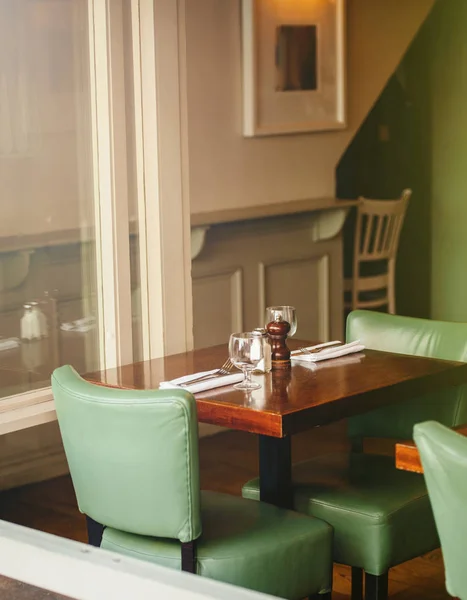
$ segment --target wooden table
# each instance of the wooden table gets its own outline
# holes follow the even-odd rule
[[[259,434],[260,498],[265,501],[287,507],[292,506],[291,465],[291,435],[390,404],[407,400],[413,397],[445,387],[467,383],[467,364],[367,350],[365,352],[321,363],[314,368],[307,365],[295,363],[290,371],[278,372],[257,376],[262,388],[249,393],[236,390],[229,386],[196,394],[199,421]],[[184,375],[215,368],[223,363],[228,353],[226,344],[125,366],[115,369],[87,375],[88,381],[131,389],[158,389],[159,383]],[[311,344],[303,341],[289,340],[290,348]]]
[[[418,473],[423,473],[423,468],[418,449],[413,441],[403,441],[396,444],[395,449],[396,466],[398,469]],[[467,425],[461,425],[452,429],[462,435],[467,436]]]

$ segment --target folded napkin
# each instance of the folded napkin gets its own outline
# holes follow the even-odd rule
[[[10,338],[1,338],[0,341],[0,351],[4,351],[12,349],[17,348],[20,346],[20,340],[17,338],[14,337]]]
[[[306,354],[299,351],[295,351],[291,353],[291,359],[306,362],[317,362],[345,356],[352,353],[361,352],[366,347],[357,340],[353,342],[339,346],[327,347],[323,347],[323,349],[315,353]],[[306,349],[308,350],[312,350],[320,347],[313,346]]]
[[[60,327],[62,331],[66,331],[80,333],[86,333],[92,330],[96,327],[96,321],[95,317],[84,317],[75,321],[62,323]]]
[[[204,391],[241,382],[243,379],[243,372],[236,371],[228,375],[215,376],[190,385],[190,381],[195,380],[206,375],[215,375],[217,369],[209,371],[201,372],[194,374],[185,376],[166,382],[161,382],[159,388],[162,389],[171,389],[182,388],[194,394],[195,393]]]
[[[330,361],[320,361],[317,363],[310,363],[312,362],[304,363],[308,367],[318,371],[325,369],[332,368],[340,366],[347,366],[353,364],[358,364],[362,362],[364,355],[360,354],[351,354],[339,358],[335,358]]]

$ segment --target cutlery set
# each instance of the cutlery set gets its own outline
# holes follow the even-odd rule
[[[333,357],[336,352],[345,354],[360,351],[362,347],[359,340],[345,344],[338,340],[319,344],[313,346],[300,348],[291,352],[292,358],[318,357],[317,355],[324,360],[326,356]],[[189,376],[184,377],[184,385],[192,385],[230,375],[237,369],[230,358],[228,358],[220,368],[203,374],[197,377],[195,373],[192,378]]]
[[[234,388],[244,390],[252,390],[261,387],[258,380],[251,380],[251,372],[267,373],[271,368],[271,362],[270,357],[272,352],[272,368],[279,369],[290,368],[291,360],[313,363],[341,357],[354,353],[360,352],[366,347],[358,340],[346,344],[337,340],[300,348],[291,352],[287,349],[286,338],[293,336],[297,328],[296,308],[288,306],[275,306],[266,309],[265,328],[246,333],[231,334],[229,345],[229,357],[220,368],[180,377],[171,381],[161,383],[161,387],[182,387],[191,391],[195,392],[235,383]],[[243,372],[243,381],[236,383],[241,372]],[[269,368],[266,364],[269,357]]]
[[[190,380],[189,382],[190,384],[197,383],[201,381],[215,377],[229,375],[234,368],[234,365],[229,357],[220,368],[214,372],[212,372]]]
[[[318,353],[328,348],[338,346],[345,346],[341,341],[332,341],[330,342],[323,343],[310,347],[299,348],[299,351],[292,352],[292,356],[297,352],[305,354],[311,354]]]
[[[357,347],[362,345],[359,339],[345,344],[340,341],[334,341],[316,345],[316,346],[307,347],[303,347],[296,351],[292,351],[291,355],[294,357],[301,354],[306,355],[311,355],[315,354],[326,355],[331,354],[345,350],[351,350]]]

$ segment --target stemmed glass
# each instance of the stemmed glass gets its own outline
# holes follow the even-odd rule
[[[269,323],[274,321],[281,320],[288,322],[290,325],[290,331],[287,337],[292,337],[296,333],[297,327],[297,322],[296,311],[295,307],[289,306],[274,306],[270,307],[267,307],[265,313],[265,327]]]
[[[234,388],[241,390],[253,390],[261,387],[259,384],[251,380],[251,374],[258,364],[263,358],[263,340],[252,333],[237,333],[230,336],[229,347],[229,354],[231,359],[235,366],[242,370],[244,375],[244,380],[240,383],[234,385]]]

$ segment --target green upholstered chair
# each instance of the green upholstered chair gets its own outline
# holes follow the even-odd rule
[[[462,600],[467,599],[467,570],[465,564],[467,549],[467,438],[435,422],[428,422],[414,426],[414,439],[419,451],[437,528],[441,542],[446,574],[446,587],[449,594]]]
[[[87,516],[89,540],[93,545],[169,567],[197,573],[206,577],[281,597],[295,600],[316,594],[329,599],[332,583],[332,528],[325,522],[266,504],[214,492],[200,492],[199,476],[197,412],[194,396],[182,390],[144,391],[118,389],[92,384],[84,380],[69,365],[56,369],[52,377],[52,386],[59,425],[80,511]]]
[[[349,433],[353,449],[348,455],[323,456],[295,465],[293,469],[294,493],[294,506],[299,511],[323,519],[334,527],[334,561],[352,566],[352,599],[362,599],[362,576],[365,571],[365,598],[373,600],[386,600],[388,593],[388,572],[391,567],[423,554],[439,546],[439,541],[423,476],[396,470],[393,457],[363,454],[361,440],[367,436],[383,438],[410,439],[416,423],[432,419],[451,426],[467,422],[467,386],[440,391],[396,405],[387,406],[349,420]],[[447,323],[403,317],[368,311],[355,311],[350,314],[347,323],[347,341],[359,339],[369,348],[406,354],[462,361],[467,360],[467,324]],[[244,485],[243,497],[259,499],[258,480],[253,480]]]

